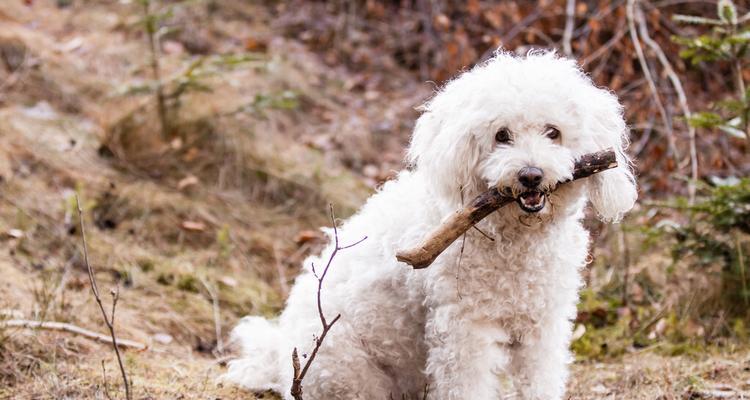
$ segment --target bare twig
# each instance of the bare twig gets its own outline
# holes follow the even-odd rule
[[[116,305],[119,298],[119,290],[111,292],[113,299],[112,304],[111,317],[108,317],[100,296],[94,272],[92,267],[89,262],[88,249],[85,232],[85,227],[82,210],[78,194],[76,194],[76,202],[80,225],[83,246],[84,260],[93,294],[98,305],[105,323],[109,331],[113,348],[115,352],[121,374],[125,388],[126,400],[132,400],[132,395],[130,389],[130,384],[124,366],[118,345],[118,341],[115,332],[114,324]]]
[[[461,242],[461,246],[457,263],[455,280],[456,278],[456,291],[458,299],[461,300],[462,298],[460,290],[460,281],[461,265],[465,249],[466,241],[466,232],[464,232],[462,236]],[[460,189],[461,199],[461,207],[464,208],[464,201],[463,184]]]
[[[462,236],[461,246],[459,256],[457,261],[456,274],[455,278],[456,280],[456,293],[459,300],[462,300],[462,297],[460,289],[460,281],[461,265],[465,249],[466,241],[466,232],[464,232]]]
[[[0,327],[5,328],[14,328],[37,329],[61,331],[85,337],[102,343],[113,344],[111,336],[95,332],[69,323],[50,321],[42,321],[19,319],[8,319],[10,320],[0,321]],[[118,339],[116,343],[118,347],[127,348],[132,348],[138,350],[144,350],[148,347],[141,343],[135,341],[124,339]]]
[[[571,43],[573,31],[575,20],[575,16],[576,0],[567,0],[566,7],[566,21],[562,41],[564,54],[569,57],[572,57],[573,55]]]
[[[485,232],[480,229],[475,225],[472,228],[478,232],[488,240],[494,242],[495,240],[494,238]]]
[[[302,400],[302,383],[301,368],[299,360],[298,353],[295,346],[292,353],[293,379],[293,384],[290,392],[295,400]]]
[[[511,27],[509,31],[503,34],[501,38],[501,43],[506,44],[511,42],[518,34],[522,33],[530,26],[540,19],[543,15],[546,10],[544,6],[536,8],[532,13],[530,13],[519,22]],[[489,49],[488,52],[494,52],[494,49]],[[484,55],[479,59],[485,59]]]
[[[689,151],[691,170],[691,179],[688,184],[689,202],[693,204],[695,196],[696,187],[695,186],[698,179],[698,170],[695,128],[690,123],[691,114],[686,95],[681,82],[679,78],[665,54],[657,42],[650,37],[648,30],[647,23],[644,17],[642,8],[639,5],[634,15],[639,27],[639,32],[641,37],[648,47],[655,53],[677,94],[681,110],[685,118],[689,136]]]
[[[334,234],[334,248],[330,255],[325,267],[320,275],[316,274],[315,265],[311,265],[312,272],[318,280],[317,297],[317,307],[322,329],[321,335],[315,338],[315,346],[302,369],[300,365],[297,349],[293,348],[292,359],[292,363],[294,374],[292,385],[290,393],[295,400],[303,400],[302,394],[303,394],[302,382],[332,326],[340,319],[341,314],[337,314],[329,324],[322,309],[321,294],[324,280],[327,274],[333,260],[339,251],[351,248],[363,242],[368,237],[366,236],[354,243],[344,246],[340,246],[333,206],[329,204],[329,208]]]
[[[594,52],[584,58],[581,62],[581,66],[586,66],[600,57],[605,54],[611,53],[613,47],[616,46],[628,31],[628,28],[623,27],[621,23],[618,23],[618,27],[614,36],[601,46],[597,48]]]
[[[671,122],[668,116],[660,97],[642,48],[635,25],[635,0],[627,0],[626,12],[630,34],[641,68],[646,79],[664,125],[667,137],[667,141],[669,149],[677,164],[679,163],[679,154],[677,150]]]

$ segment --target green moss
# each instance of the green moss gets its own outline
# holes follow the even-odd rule
[[[179,290],[197,293],[199,289],[199,283],[198,279],[194,276],[189,274],[183,274],[178,278],[176,286]]]
[[[156,281],[160,284],[166,286],[168,286],[174,283],[175,278],[173,274],[169,273],[160,273],[157,277]]]
[[[674,343],[666,342],[658,348],[661,354],[672,356],[685,356],[698,357],[705,354],[706,349],[704,345],[698,342],[688,341]]]
[[[630,317],[623,317],[614,324],[599,328],[596,327],[592,324],[586,324],[587,329],[583,336],[572,343],[572,350],[579,359],[594,359],[599,360],[611,357],[616,357],[624,354],[627,349],[632,346],[633,341],[630,337],[628,328],[630,321]]]
[[[748,339],[748,335],[747,326],[744,320],[740,318],[735,318],[732,324],[732,331],[735,336],[740,340],[745,341]]]
[[[232,242],[230,229],[228,225],[224,225],[223,227],[216,232],[216,244],[218,248],[219,257],[223,258],[227,258],[231,253],[234,247]]]
[[[122,283],[123,286],[128,287],[132,287],[134,282],[134,278],[131,270],[128,266],[124,266],[114,271],[115,278],[118,282]]]
[[[141,258],[137,260],[137,264],[143,273],[144,272],[150,272],[154,270],[155,268],[155,263],[153,260],[146,258]]]

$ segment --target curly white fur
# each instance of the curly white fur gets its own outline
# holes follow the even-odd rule
[[[407,156],[412,166],[386,185],[340,228],[339,237],[345,245],[368,235],[366,242],[338,254],[323,285],[323,308],[329,316],[342,315],[329,334],[303,385],[307,399],[385,399],[419,395],[427,384],[430,399],[494,399],[502,395],[501,375],[510,377],[523,399],[561,399],[565,391],[570,356],[571,319],[575,317],[581,271],[586,261],[589,236],[580,223],[587,198],[603,220],[619,220],[636,202],[635,183],[626,154],[627,130],[619,102],[611,92],[596,87],[574,62],[551,53],[537,52],[519,58],[503,52],[451,81],[426,104],[416,126]],[[513,204],[494,213],[479,224],[481,230],[496,239],[491,241],[472,229],[466,234],[464,254],[460,258],[461,239],[448,248],[428,269],[416,271],[395,259],[396,250],[416,244],[465,200],[498,183],[522,192],[517,176],[520,167],[535,166],[544,171],[543,188],[569,176],[576,156],[612,147],[618,152],[619,167],[583,181],[576,181],[550,194],[545,209],[532,215]],[[243,356],[231,363],[226,378],[252,390],[274,389],[288,398],[292,380],[291,353],[294,346],[308,353],[320,328],[316,304],[316,279],[309,269],[312,262],[320,266],[333,250],[331,246],[305,262],[306,269],[296,280],[285,309],[276,322],[250,316],[242,321],[233,334],[243,347]],[[512,143],[497,143],[494,136],[501,126],[512,131]],[[557,126],[562,137],[553,140],[542,134],[547,126]]]

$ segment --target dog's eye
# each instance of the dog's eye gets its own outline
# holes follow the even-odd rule
[[[509,129],[505,127],[503,127],[498,130],[496,134],[495,139],[498,143],[510,143],[511,141],[511,133]]]
[[[544,132],[545,136],[546,136],[551,139],[554,140],[559,138],[561,133],[560,132],[556,127],[552,126],[548,126],[545,130]]]

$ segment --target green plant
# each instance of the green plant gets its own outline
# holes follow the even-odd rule
[[[191,274],[187,273],[180,276],[176,284],[176,286],[179,290],[196,293],[199,291],[199,281],[197,277]]]
[[[218,247],[218,253],[219,257],[225,259],[229,257],[233,249],[233,244],[230,229],[228,225],[224,225],[221,229],[217,231],[216,236],[216,244]]]
[[[733,72],[735,97],[717,102],[713,110],[694,113],[689,119],[688,123],[697,128],[717,128],[730,135],[750,141],[750,96],[743,75],[743,70],[750,53],[747,48],[750,44],[750,13],[740,17],[732,0],[719,0],[717,8],[717,18],[686,15],[674,15],[673,19],[679,22],[711,28],[709,33],[693,37],[674,36],[672,40],[683,47],[679,55],[693,64],[718,62],[730,64]],[[745,147],[750,153],[750,142]]]
[[[253,105],[256,110],[262,111],[263,109],[270,108],[284,110],[292,110],[299,107],[300,103],[298,94],[290,90],[286,90],[279,93],[265,94],[256,94]]]
[[[728,311],[734,315],[746,313],[750,302],[750,274],[747,270],[748,264],[746,255],[750,252],[750,177],[712,187],[705,187],[701,190],[706,194],[689,206],[684,198],[679,201],[677,207],[684,209],[688,212],[691,218],[689,222],[683,225],[673,224],[668,227],[676,240],[672,250],[673,259],[678,260],[690,256],[693,264],[699,267],[717,265],[721,266],[723,289],[722,293],[728,299]],[[740,303],[744,307],[737,307]]]
[[[142,23],[148,42],[149,48],[150,62],[154,83],[153,89],[156,97],[157,105],[157,112],[159,120],[162,137],[167,138],[169,130],[166,103],[161,76],[160,59],[158,48],[159,33],[158,29],[160,22],[167,14],[163,14],[153,13],[151,9],[151,0],[138,0],[142,7],[143,17]]]
[[[162,37],[177,30],[178,28],[166,26],[165,21],[173,16],[175,7],[182,6],[201,0],[189,0],[179,1],[157,10],[153,6],[156,0],[137,0],[141,7],[142,17],[139,23],[142,27],[148,42],[149,54],[149,66],[151,70],[152,81],[145,84],[129,85],[120,90],[120,94],[154,94],[156,103],[157,112],[162,138],[169,139],[176,124],[175,120],[182,102],[182,97],[187,93],[199,91],[208,92],[211,88],[207,81],[208,78],[219,75],[228,70],[253,62],[264,61],[260,55],[253,53],[232,54],[196,57],[188,60],[185,66],[177,74],[167,77],[163,76],[161,62],[160,42]]]

